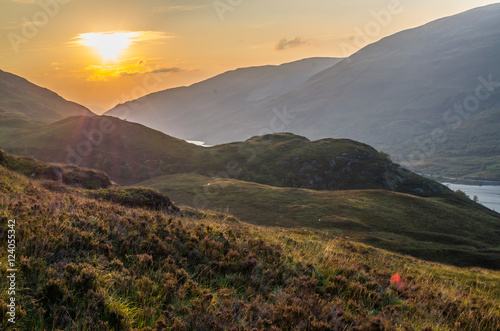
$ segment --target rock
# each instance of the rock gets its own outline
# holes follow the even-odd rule
[[[426,192],[421,188],[415,188],[413,191],[418,194],[421,195],[422,195]]]
[[[42,178],[55,181],[62,183],[63,179],[63,169],[57,166],[51,166],[43,170],[42,174]]]

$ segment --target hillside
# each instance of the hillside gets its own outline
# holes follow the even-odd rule
[[[10,125],[9,133],[0,134],[0,143],[6,151],[39,159],[46,162],[59,163],[75,163],[81,166],[105,171],[115,181],[121,184],[132,184],[164,174],[195,173],[208,176],[227,177],[276,186],[329,190],[340,189],[383,189],[423,196],[447,196],[453,193],[446,187],[408,171],[391,162],[387,155],[378,152],[370,146],[349,140],[326,139],[315,141],[288,133],[259,136],[245,141],[205,148],[193,145],[138,124],[131,123],[114,117],[72,117],[52,124],[27,126],[22,122],[18,130],[13,130],[14,124]]]
[[[438,165],[443,175],[457,174],[461,176],[498,180],[498,162],[500,133],[497,129],[500,123],[500,90],[497,83],[500,76],[497,60],[500,55],[500,5],[496,4],[472,10],[452,17],[441,19],[418,28],[401,32],[368,46],[344,61],[320,73],[299,87],[261,107],[264,112],[271,107],[285,106],[299,114],[290,126],[290,130],[314,138],[328,136],[349,138],[369,143],[376,147],[390,153],[397,162],[420,169],[420,163]],[[477,164],[471,164],[470,159],[477,159]],[[454,167],[447,171],[450,162]]]
[[[479,266],[500,269],[500,215],[470,201],[438,198],[422,198],[394,192],[377,190],[327,191],[318,191],[301,189],[279,188],[236,180],[211,178],[191,175],[171,175],[151,179],[138,185],[152,188],[169,196],[177,202],[188,206],[227,212],[245,222],[262,226],[293,228],[309,228],[316,229],[382,248],[424,259],[462,266]]]
[[[345,240],[328,233],[310,230],[269,229],[245,224],[226,216],[200,211],[184,210],[192,216],[176,217],[157,210],[132,208],[87,197],[84,190],[59,184],[59,188],[66,188],[66,193],[47,188],[47,181],[31,180],[0,165],[0,237],[5,245],[10,224],[15,229],[16,239],[16,328],[28,330],[41,329],[144,330],[163,329],[180,330],[209,328],[213,330],[233,329],[237,330],[270,328],[308,330],[345,329],[377,330],[386,329],[426,330],[443,329],[492,330],[500,329],[500,276],[498,272],[481,269],[461,269],[422,261]],[[7,250],[0,250],[0,316],[3,329],[9,329],[6,315],[8,298],[6,270]]]
[[[214,142],[225,142],[246,139],[259,133],[255,132],[247,137],[240,136],[236,139],[226,139],[225,127],[230,126],[234,128],[242,126],[237,120],[239,112],[248,113],[252,111],[252,105],[280,95],[298,86],[316,74],[340,61],[336,58],[310,58],[277,66],[271,65],[246,68],[242,68],[221,74],[202,82],[186,87],[176,88],[154,93],[143,98],[118,105],[104,114],[117,117],[142,124],[161,131],[169,135],[188,140],[198,140]],[[218,122],[225,125],[219,127],[221,131],[215,130],[213,124]],[[217,135],[220,139],[203,140],[208,139],[210,135]]]
[[[54,92],[31,83],[23,78],[7,72],[0,70],[0,115],[5,116],[20,115],[30,121],[34,120],[48,123],[60,120],[70,116],[84,115],[89,116],[94,115],[91,111],[85,107],[75,103],[66,100]]]
[[[225,170],[222,175],[218,172],[208,171],[198,173],[216,177],[227,177],[279,187],[289,187],[322,190],[383,189],[421,196],[439,196],[446,197],[453,194],[448,188],[436,182],[429,180],[407,170],[392,162],[388,156],[363,143],[345,139],[323,139],[315,141],[289,133],[279,133],[254,137],[242,142],[219,145],[207,149],[211,156],[211,163],[204,163],[205,168],[221,169]]]
[[[153,174],[188,172],[193,168],[188,165],[195,157],[196,151],[203,151],[203,148],[169,136],[141,125],[108,117],[90,116],[71,117],[55,123],[37,126],[22,126],[17,130],[13,130],[11,134],[0,135],[1,143],[5,150],[20,155],[34,157],[45,162],[74,164],[86,167],[105,171],[114,180],[123,184],[127,184],[150,178]]]
[[[497,63],[500,53],[500,4],[494,4],[435,21],[423,26],[392,35],[364,48],[348,58],[318,73],[305,82],[273,98],[232,105],[229,109],[219,105],[219,97],[212,97],[210,102],[193,88],[189,103],[179,103],[167,93],[161,95],[153,94],[131,103],[134,114],[148,114],[141,117],[130,117],[137,121],[149,125],[167,120],[173,125],[157,126],[162,131],[176,136],[203,141],[210,145],[247,139],[252,136],[279,131],[290,131],[314,140],[327,137],[346,138],[367,143],[390,154],[395,161],[420,172],[453,177],[466,177],[500,181],[499,163],[500,117],[500,68]],[[244,93],[243,86],[229,82],[225,86],[228,95]],[[231,75],[241,75],[241,79],[251,79],[238,70]],[[107,114],[118,115],[115,109]]]

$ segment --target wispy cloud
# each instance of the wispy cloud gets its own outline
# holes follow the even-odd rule
[[[141,59],[135,61],[131,61],[102,65],[93,65],[85,68],[84,73],[88,81],[107,81],[122,77],[129,77],[148,74],[154,74],[177,73],[184,72],[185,70],[178,67],[163,67],[157,64],[155,65],[149,63],[149,60]]]
[[[161,68],[150,71],[149,73],[177,73],[183,71],[179,68],[177,67],[174,67],[170,68]]]
[[[129,76],[135,76],[141,74],[148,74],[169,73],[175,73],[182,72],[183,70],[177,67],[172,67],[170,68],[160,68],[151,70],[127,71],[123,71],[119,72],[119,75],[124,77]]]
[[[296,38],[288,40],[287,38],[284,38],[279,41],[278,42],[275,47],[275,49],[279,51],[284,50],[288,48],[293,48],[302,46],[308,44],[308,40],[301,37],[296,37]]]
[[[83,40],[87,39],[88,37],[103,36],[118,35],[116,34],[126,35],[128,40],[132,42],[150,41],[166,39],[175,37],[164,32],[158,31],[107,31],[109,32],[87,33],[80,34],[73,39],[69,44],[77,44],[81,45]]]
[[[170,35],[164,32],[156,31],[139,31],[134,39],[134,41],[149,41],[156,40],[167,39],[175,37],[174,35]]]

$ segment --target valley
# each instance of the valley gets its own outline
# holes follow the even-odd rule
[[[459,1],[444,5],[423,1],[375,8],[374,2],[317,2],[312,6],[298,0],[215,3],[139,1],[38,2],[4,1],[0,14],[9,24],[0,25],[7,38],[0,38],[0,319],[0,330],[173,330],[275,330],[454,330],[500,331],[500,185],[500,133],[500,4],[482,0],[473,6]],[[337,48],[355,43],[352,53],[341,55]]]
[[[251,97],[261,86],[261,79],[273,74],[276,80],[292,80],[288,74],[269,67],[248,68],[225,73],[191,86],[158,92],[113,108],[105,114],[125,118],[120,114],[127,112],[127,120],[144,124],[182,139],[203,141],[210,145],[246,140],[253,136],[287,131],[315,140],[325,138],[346,138],[366,143],[389,154],[395,162],[417,172],[443,176],[500,181],[498,154],[500,95],[500,73],[498,69],[500,5],[493,4],[453,16],[440,19],[419,27],[397,33],[367,46],[350,56],[313,75],[311,70],[308,78],[296,86],[282,85],[284,89],[269,89],[263,98]],[[317,63],[317,58],[285,65],[296,66]],[[183,108],[182,115],[176,111]],[[260,73],[255,77],[249,73]]]

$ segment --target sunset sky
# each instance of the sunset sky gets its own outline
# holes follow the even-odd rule
[[[418,26],[441,17],[452,15],[476,7],[497,2],[482,0],[310,0],[152,0],[0,0],[0,69],[19,75],[39,85],[49,88],[67,99],[80,103],[99,113],[112,107],[118,102],[123,102],[162,89],[191,84],[223,72],[240,67],[284,63],[315,56],[345,57],[361,47],[398,31]]]

